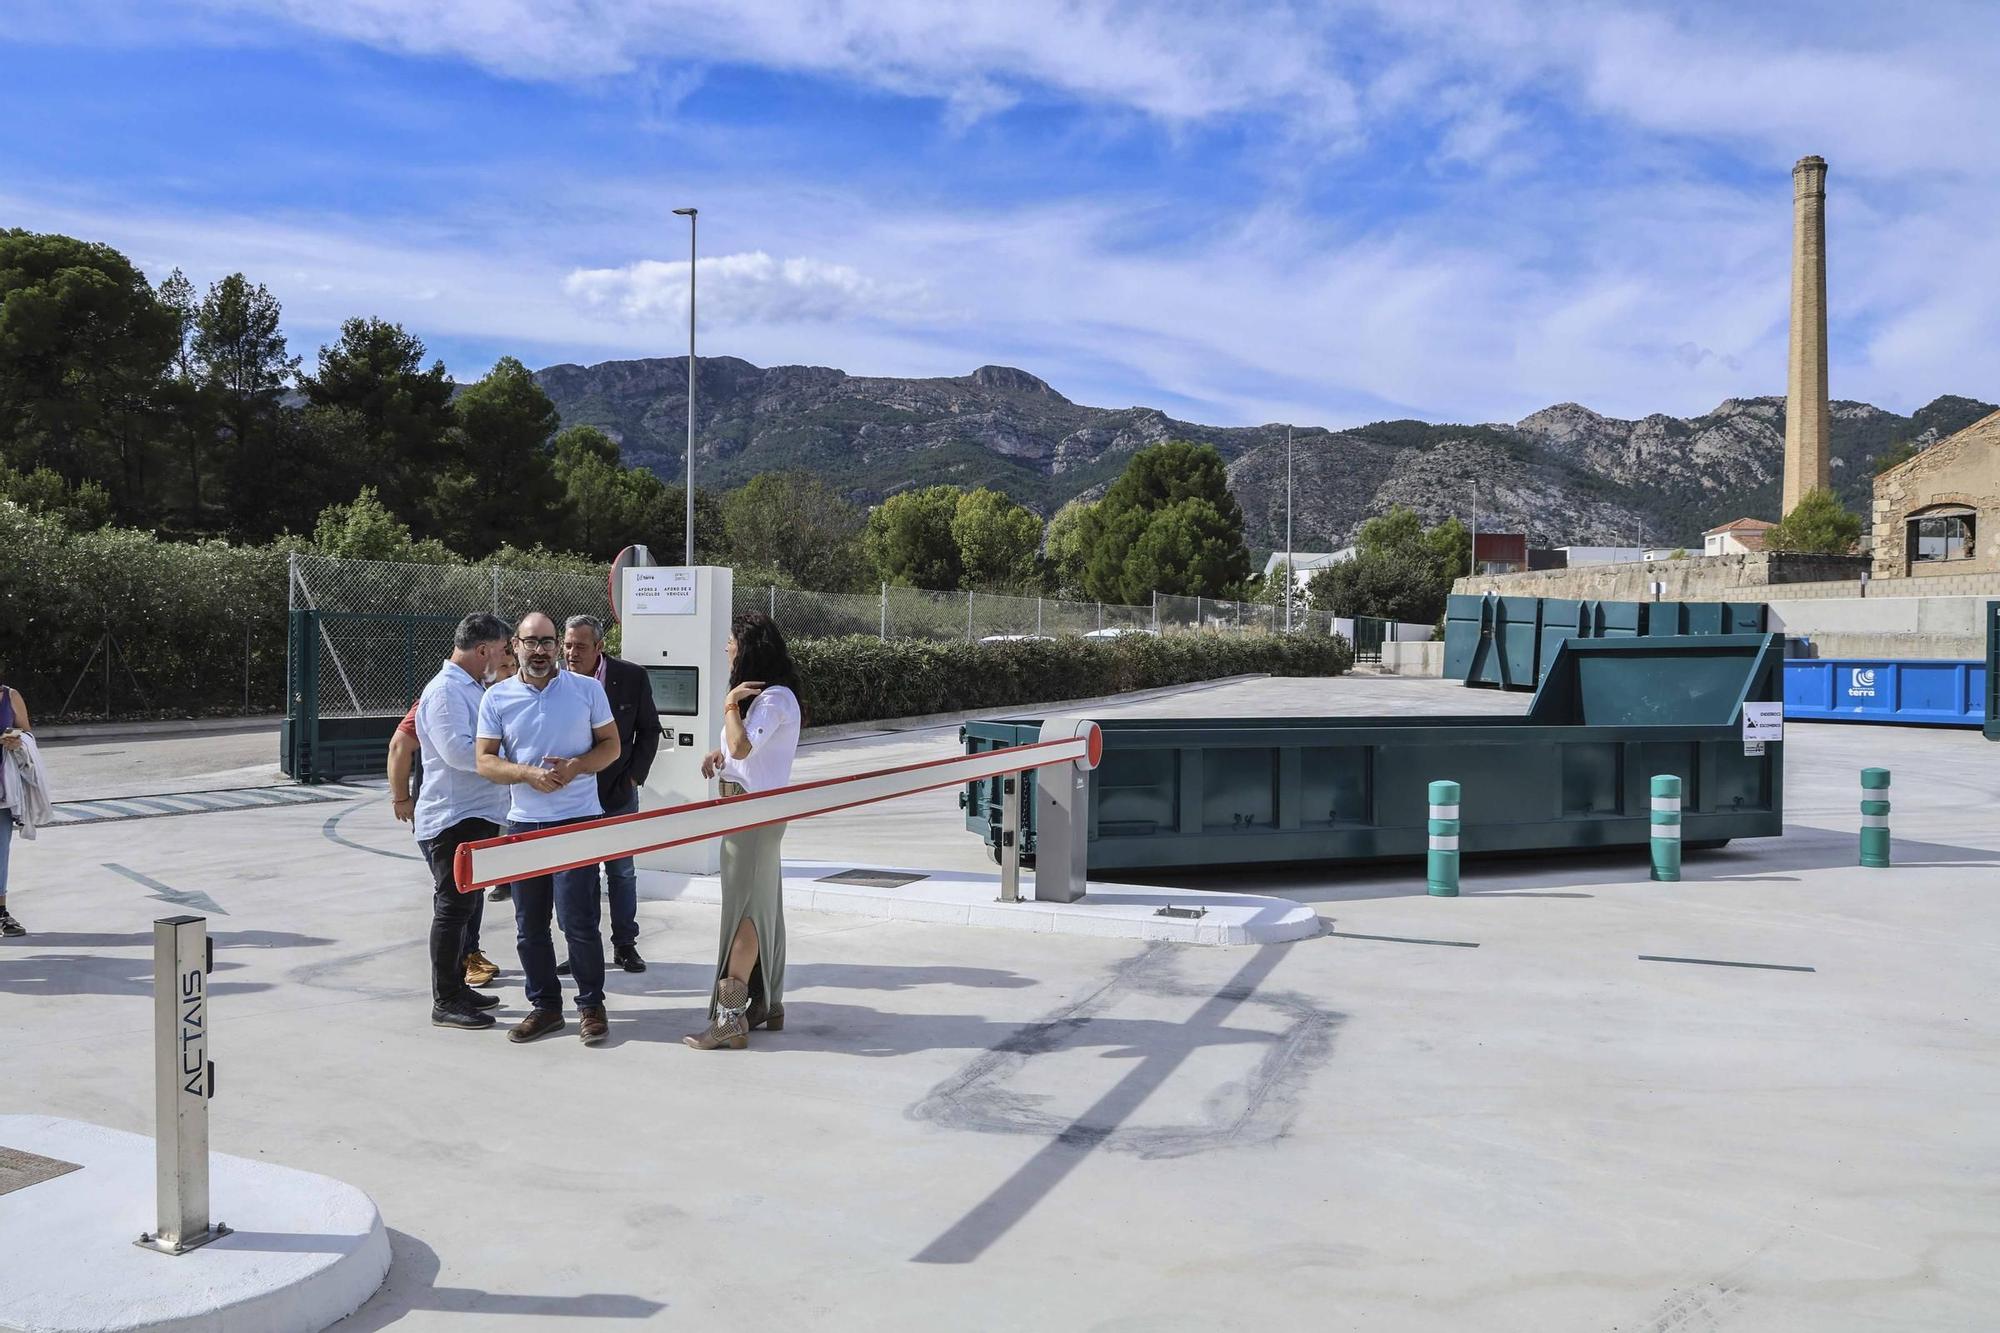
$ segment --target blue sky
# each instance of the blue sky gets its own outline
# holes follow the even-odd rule
[[[1783,392],[1792,160],[1827,156],[1834,394],[1907,411],[1946,391],[2000,399],[2000,192],[1986,161],[2000,134],[2000,5],[1577,5],[1507,1],[1208,5],[1062,0],[741,3],[737,0],[317,0],[15,0],[0,16],[0,222],[117,244],[157,280],[176,265],[202,283],[239,268],[281,297],[294,350],[309,360],[348,314],[401,320],[465,379],[510,353],[533,365],[685,352],[686,233],[672,206],[700,205],[702,352],[890,375],[962,374],[985,362],[1023,366],[1081,403],[1154,405],[1203,422],[1347,425],[1388,416],[1507,421],[1562,399],[1620,416],[1704,412],[1725,397]]]

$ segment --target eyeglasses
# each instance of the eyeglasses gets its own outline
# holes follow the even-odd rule
[[[558,646],[558,640],[552,636],[544,636],[542,637],[524,637],[517,640],[524,646],[530,649],[552,650]]]

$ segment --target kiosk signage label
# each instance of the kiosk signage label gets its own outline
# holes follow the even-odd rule
[[[695,571],[689,568],[661,567],[628,569],[629,605],[623,609],[627,615],[693,615],[697,613],[697,597]]]
[[[1775,702],[1746,702],[1743,706],[1741,733],[1746,755],[1762,755],[1767,742],[1783,740],[1783,704]]]

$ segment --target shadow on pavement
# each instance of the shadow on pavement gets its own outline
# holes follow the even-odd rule
[[[441,1262],[435,1250],[420,1239],[392,1228],[389,1232],[392,1254],[391,1268],[383,1287],[356,1312],[331,1327],[344,1333],[363,1333],[388,1327],[414,1311],[433,1311],[480,1316],[525,1316],[567,1320],[588,1318],[647,1319],[666,1308],[664,1303],[632,1295],[609,1293],[587,1293],[567,1296],[499,1293],[468,1287],[438,1286]]]

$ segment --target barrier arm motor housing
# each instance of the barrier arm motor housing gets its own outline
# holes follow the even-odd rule
[[[453,863],[457,890],[472,893],[495,885],[705,841],[735,833],[994,778],[1037,771],[1038,850],[1034,893],[1037,901],[1073,902],[1083,898],[1087,886],[1088,774],[1102,760],[1103,740],[1099,725],[1087,719],[1055,718],[1044,724],[1038,741],[999,750],[822,779],[756,793],[708,799],[657,810],[603,818],[564,827],[474,841],[459,846]],[[1013,853],[1018,876],[1018,837]]]

